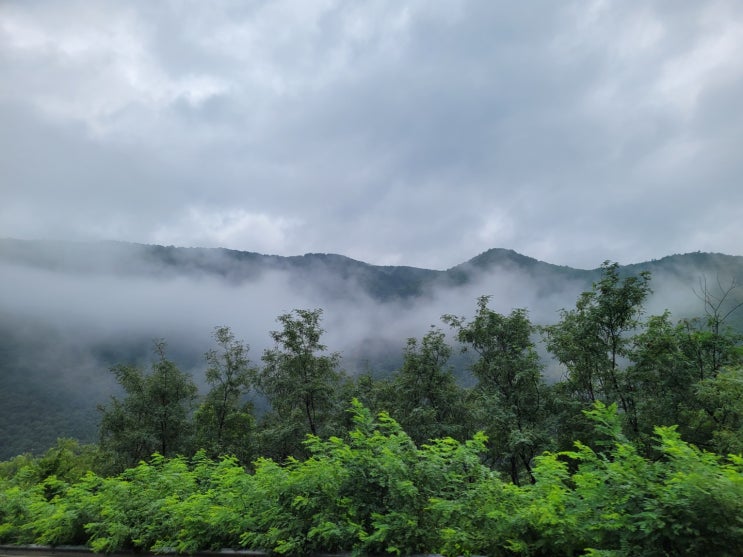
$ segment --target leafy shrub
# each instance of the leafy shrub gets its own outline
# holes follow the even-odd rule
[[[532,464],[536,484],[523,486],[506,483],[480,462],[488,440],[481,433],[463,444],[447,437],[418,448],[395,421],[383,412],[375,420],[367,409],[355,401],[352,408],[354,428],[345,439],[308,437],[305,445],[310,457],[280,464],[268,459],[258,460],[249,474],[230,456],[215,462],[199,452],[193,459],[155,457],[114,477],[102,478],[91,472],[72,482],[50,475],[39,480],[38,469],[25,462],[0,481],[0,542],[15,544],[38,543],[54,545],[87,543],[96,552],[127,550],[192,552],[240,546],[286,555],[349,550],[359,554],[390,553],[401,555],[438,552],[444,555],[657,557],[670,555],[717,556],[743,554],[743,456],[722,457],[702,451],[682,440],[674,427],[655,428],[657,458],[647,459],[622,435],[621,418],[615,406],[596,405],[587,413],[597,431],[595,447],[576,442],[574,450],[541,455]]]

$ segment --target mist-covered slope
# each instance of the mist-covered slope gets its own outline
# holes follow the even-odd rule
[[[113,242],[89,243],[57,242],[38,242],[7,239],[0,241],[0,261],[51,271],[87,275],[113,275],[121,277],[150,277],[164,279],[182,277],[201,279],[219,279],[229,286],[257,282],[270,273],[285,273],[294,281],[321,279],[316,285],[322,290],[338,293],[337,286],[344,285],[344,289],[361,290],[379,301],[420,295],[426,286],[435,282],[442,272],[410,267],[387,267],[370,265],[341,255],[319,253],[285,257],[218,248],[186,248]]]
[[[263,350],[270,346],[269,331],[277,328],[276,317],[295,308],[324,308],[325,345],[342,354],[344,368],[351,374],[365,369],[383,375],[396,369],[407,337],[421,337],[445,313],[472,316],[477,296],[492,295],[491,307],[503,313],[526,307],[536,323],[556,323],[561,308],[573,307],[577,296],[599,277],[599,269],[583,270],[550,264],[504,249],[492,249],[446,271],[399,266],[376,266],[331,253],[284,257],[222,249],[182,248],[110,242],[97,243],[45,242],[0,239],[0,459],[28,450],[44,450],[59,436],[74,436],[91,441],[96,438],[96,404],[105,402],[116,387],[107,369],[119,362],[149,364],[153,339],[165,338],[169,356],[203,382],[203,353],[210,348],[213,327],[225,324],[251,346],[250,358],[257,363]],[[622,272],[652,271],[654,293],[646,309],[653,314],[670,308],[675,317],[701,315],[705,309],[697,296],[706,283],[711,292],[743,281],[743,257],[694,253],[624,266]]]

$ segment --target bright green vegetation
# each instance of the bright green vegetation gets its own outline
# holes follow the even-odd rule
[[[42,456],[22,455],[0,464],[0,543],[85,544],[102,553],[124,549],[189,552],[226,547],[260,549],[279,554],[302,555],[315,551],[349,550],[359,554],[529,555],[578,556],[743,555],[743,353],[740,335],[726,325],[736,307],[727,291],[700,293],[705,318],[674,322],[669,314],[645,316],[643,307],[650,290],[650,275],[620,276],[617,265],[606,263],[598,281],[554,325],[536,328],[522,308],[504,316],[490,309],[487,296],[477,300],[474,318],[443,316],[455,339],[471,355],[472,387],[457,384],[449,363],[453,351],[443,330],[433,326],[421,339],[407,339],[401,369],[383,380],[369,374],[348,378],[339,368],[339,356],[322,344],[321,310],[296,310],[278,317],[279,329],[270,333],[276,344],[261,355],[261,366],[250,363],[248,347],[223,326],[214,330],[215,349],[206,353],[208,393],[199,398],[192,378],[168,359],[161,341],[149,371],[121,364],[111,370],[125,393],[101,407],[100,443],[92,447],[62,439]],[[544,365],[561,365],[565,378],[551,385],[544,380]],[[540,336],[555,361],[544,363],[537,353]],[[254,393],[261,395],[266,411],[257,412],[250,401]]]
[[[305,555],[310,551],[352,549],[361,554],[439,552],[445,555],[740,555],[743,544],[743,458],[721,458],[682,441],[674,427],[658,427],[655,433],[656,458],[647,459],[621,434],[621,418],[615,405],[607,407],[598,401],[588,415],[605,441],[600,450],[578,443],[573,450],[545,454],[534,459],[531,470],[537,482],[520,486],[507,482],[481,462],[488,445],[482,433],[463,443],[447,438],[418,446],[386,412],[375,418],[357,401],[352,406],[353,427],[344,438],[309,436],[305,442],[308,458],[280,463],[260,458],[249,473],[232,456],[213,461],[200,452],[190,458],[156,456],[112,477],[66,470],[42,478],[47,461],[29,462],[4,481],[0,505],[0,538],[4,543],[89,544],[95,551],[110,552],[125,548],[187,552],[225,547],[260,548],[283,554]],[[63,459],[76,460],[70,446],[51,450]]]

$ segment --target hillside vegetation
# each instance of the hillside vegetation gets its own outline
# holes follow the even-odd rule
[[[386,378],[370,372],[349,376],[341,369],[340,355],[325,347],[322,309],[298,309],[279,315],[270,346],[253,362],[247,345],[225,326],[214,328],[212,348],[204,354],[206,394],[200,395],[193,377],[169,358],[166,343],[159,341],[148,366],[121,362],[110,370],[118,392],[100,407],[99,437],[94,445],[63,438],[41,456],[21,455],[0,464],[0,543],[86,544],[98,551],[134,550],[191,552],[222,547],[259,549],[280,554],[346,550],[362,554],[601,555],[743,555],[743,337],[731,323],[740,306],[735,285],[701,283],[696,294],[703,310],[698,318],[646,313],[645,305],[651,292],[652,274],[605,263],[593,282],[553,324],[534,326],[526,309],[495,312],[487,295],[477,299],[472,317],[447,314],[421,338],[407,338],[400,366]],[[467,350],[471,385],[459,382],[450,363],[459,348]],[[546,366],[562,369],[561,380],[546,381]],[[549,353],[549,362],[538,354],[538,343]]]
[[[437,323],[442,314],[466,315],[479,295],[491,295],[491,306],[506,314],[514,308],[523,308],[534,323],[547,326],[559,318],[559,308],[570,307],[576,296],[600,278],[602,269],[582,270],[541,262],[509,250],[493,249],[447,271],[372,265],[329,253],[286,257],[219,249],[182,248],[119,243],[38,242],[0,239],[0,282],[3,294],[0,308],[0,459],[26,452],[42,453],[60,437],[75,437],[87,443],[97,441],[99,415],[96,408],[122,389],[108,369],[123,362],[147,368],[154,339],[166,339],[168,358],[192,375],[202,395],[207,390],[203,353],[209,348],[209,332],[216,324],[229,323],[259,354],[273,342],[267,334],[275,317],[294,307],[325,308],[332,348],[340,352],[339,367],[351,375],[370,373],[375,378],[388,377],[402,366],[407,337],[420,337],[430,323]],[[672,256],[655,261],[618,267],[620,277],[651,271],[653,278],[652,312],[659,313],[669,307],[674,321],[706,314],[702,292],[719,293],[743,281],[743,257],[698,253]],[[471,386],[475,381],[470,369],[473,351],[461,355],[456,345],[449,361],[458,384]],[[554,359],[547,359],[543,338],[536,339],[548,383],[560,378],[564,372]],[[733,312],[724,323],[743,331],[743,312]],[[733,288],[726,302],[732,307],[743,298],[741,289]],[[253,397],[259,411],[266,407],[261,396]]]

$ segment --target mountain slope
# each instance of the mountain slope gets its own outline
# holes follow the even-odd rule
[[[92,442],[96,436],[96,404],[104,403],[116,387],[107,369],[117,363],[150,364],[152,338],[166,338],[169,356],[203,383],[203,353],[211,347],[210,334],[214,326],[227,325],[252,346],[251,359],[257,363],[264,348],[272,346],[268,332],[276,327],[276,316],[300,307],[324,309],[325,344],[341,353],[347,371],[370,370],[378,374],[389,373],[398,367],[407,337],[421,337],[431,324],[441,326],[441,314],[471,315],[476,297],[491,294],[494,309],[505,313],[516,307],[526,307],[535,323],[557,322],[560,308],[573,307],[577,296],[600,276],[600,269],[582,270],[543,262],[506,249],[492,249],[445,271],[401,266],[376,266],[335,254],[310,254],[286,257],[223,249],[182,248],[111,242],[94,243],[42,242],[0,239],[0,460],[26,450],[40,451],[51,445],[58,436],[72,435]],[[693,252],[621,267],[621,273],[652,272],[654,293],[647,312],[658,313],[670,307],[675,318],[704,314],[704,307],[698,296],[705,286],[714,295],[743,282],[743,257]],[[743,330],[742,311],[735,313],[731,322]],[[741,291],[734,289],[727,303],[734,304],[741,300]]]

